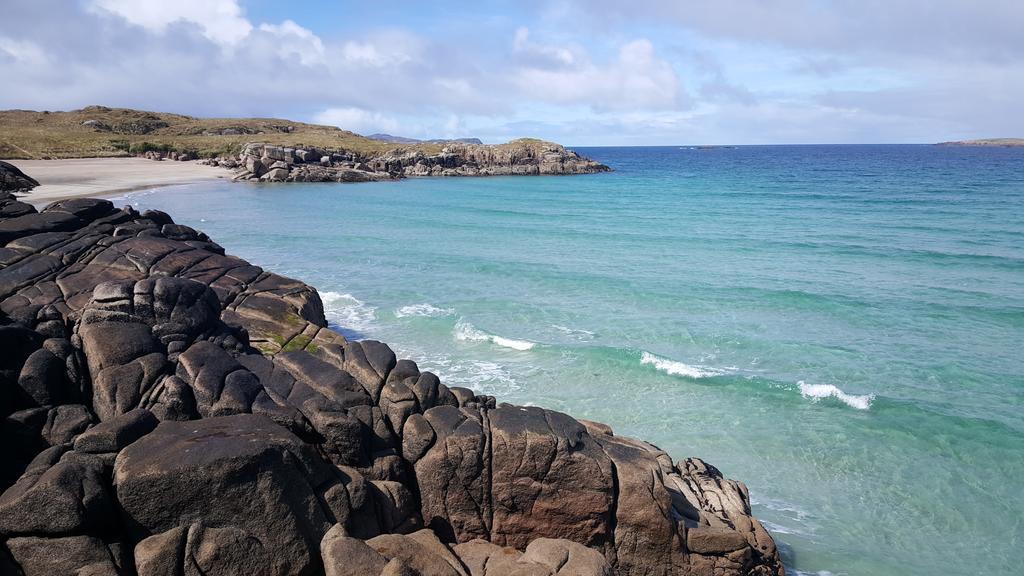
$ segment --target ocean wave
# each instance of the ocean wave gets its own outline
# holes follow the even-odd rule
[[[476,328],[471,324],[463,320],[459,320],[455,325],[453,330],[455,339],[463,341],[488,341],[496,345],[521,351],[531,350],[537,344],[533,342],[508,338],[484,332]]]
[[[575,338],[583,340],[587,340],[591,339],[595,336],[594,332],[582,329],[573,328],[562,325],[552,324],[551,327],[562,333]]]
[[[674,376],[681,376],[696,379],[718,376],[724,374],[724,371],[717,369],[704,366],[694,365],[690,365],[677,361],[657,356],[646,351],[641,354],[640,364],[647,364],[652,365],[655,369]]]
[[[366,304],[350,294],[328,291],[321,293],[321,299],[324,305],[325,315],[329,323],[337,326],[346,331],[361,332],[373,327],[376,322],[376,308]]]
[[[411,317],[433,317],[448,316],[454,313],[454,309],[450,308],[439,308],[428,303],[415,304],[403,306],[395,310],[394,314],[396,318]]]
[[[798,385],[801,395],[815,402],[825,398],[834,398],[853,408],[861,410],[868,410],[874,398],[874,394],[860,395],[847,394],[836,386],[829,384],[809,384],[803,381],[798,381]]]

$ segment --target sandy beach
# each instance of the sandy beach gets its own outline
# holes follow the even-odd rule
[[[230,172],[226,169],[204,165],[198,162],[156,161],[140,158],[85,158],[81,159],[39,160],[10,160],[9,162],[40,182],[40,186],[23,196],[21,200],[37,205],[43,205],[61,199],[77,197],[102,197],[139,189],[203,181],[229,177]]]

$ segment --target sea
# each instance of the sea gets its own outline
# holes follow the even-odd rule
[[[790,574],[851,575],[1021,574],[1024,518],[1024,149],[889,145],[575,148],[613,168],[615,172],[582,176],[427,178],[360,184],[245,184],[222,181],[133,192],[117,200],[141,209],[157,208],[206,233],[232,253],[275,272],[303,280],[319,289],[330,324],[349,338],[382,340],[451,386],[466,386],[508,402],[542,406],[611,425],[617,434],[644,438],[679,458],[699,456],[748,486],[754,512],[775,536]]]

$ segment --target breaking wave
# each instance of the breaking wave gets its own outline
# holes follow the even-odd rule
[[[853,408],[861,410],[868,410],[874,398],[874,394],[860,395],[847,394],[836,386],[829,384],[808,384],[803,381],[798,381],[798,385],[801,395],[815,402],[825,398],[834,398]]]
[[[415,304],[403,306],[395,310],[394,314],[396,318],[413,317],[435,317],[448,316],[454,313],[454,309],[448,308],[439,308],[428,303]]]
[[[325,315],[330,325],[339,327],[343,334],[355,332],[360,333],[373,327],[376,322],[376,308],[366,304],[350,294],[329,291],[321,293],[321,299],[324,305]]]
[[[532,349],[537,343],[533,342],[508,338],[484,332],[476,328],[471,324],[463,320],[459,320],[455,325],[453,329],[454,336],[457,340],[466,341],[488,341],[496,345],[516,350],[523,351]]]
[[[657,356],[646,351],[641,354],[640,363],[652,365],[655,369],[674,376],[681,376],[696,379],[718,376],[726,373],[718,369],[696,365],[691,365]]]

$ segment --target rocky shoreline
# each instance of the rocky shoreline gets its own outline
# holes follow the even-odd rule
[[[747,489],[696,457],[676,462],[652,444],[615,435],[609,427],[540,408],[513,406],[463,388],[450,387],[377,341],[349,341],[328,328],[320,298],[312,287],[235,258],[201,232],[175,222],[164,212],[117,209],[107,200],[77,199],[57,202],[40,211],[0,191],[0,416],[4,417],[0,481],[0,575],[421,575],[425,576],[576,575],[782,575],[783,570],[773,538],[751,514]]]
[[[246,143],[237,157],[225,157],[209,160],[209,164],[237,170],[233,179],[269,182],[361,182],[423,176],[563,175],[586,174],[610,171],[609,167],[586,158],[557,144],[522,138],[503,145],[489,145],[455,142],[448,143],[438,154],[428,154],[421,150],[396,149],[379,155],[368,155],[345,151],[328,151],[311,148],[291,148],[258,143]]]

